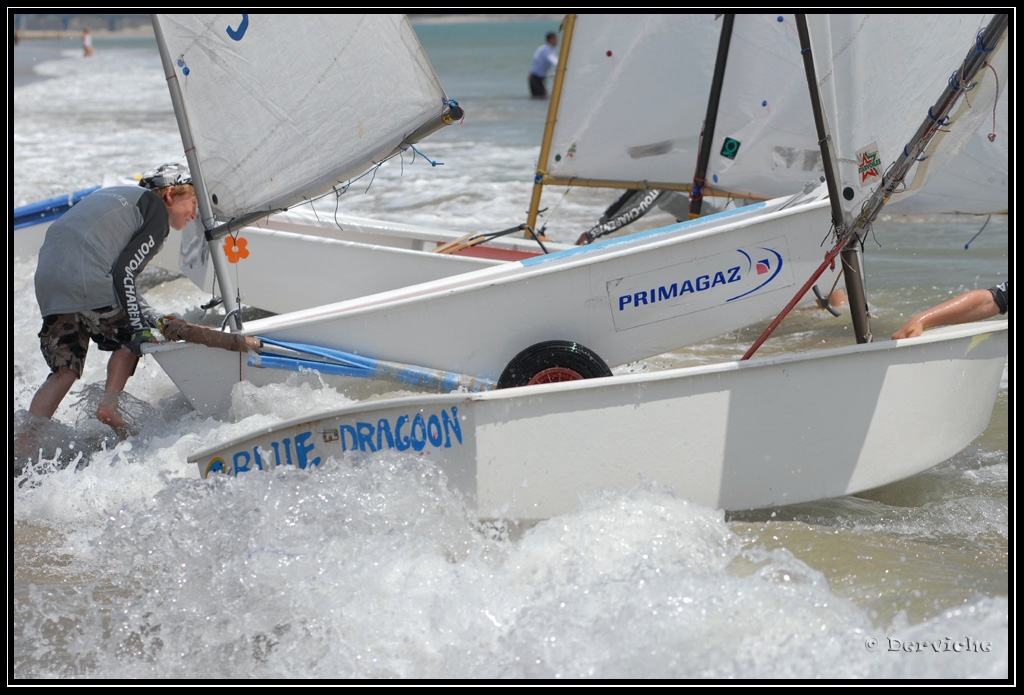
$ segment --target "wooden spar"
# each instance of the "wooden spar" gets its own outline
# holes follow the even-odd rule
[[[699,217],[701,212],[704,182],[710,157],[725,71],[735,16],[734,14],[724,14],[712,84],[704,124],[701,135],[699,154],[690,196],[689,207],[690,220]]]
[[[562,24],[563,38],[558,64],[556,69],[545,127],[528,215],[527,226],[531,229],[536,229],[536,221],[538,216],[542,188],[547,166],[554,129],[571,42],[576,15],[567,13]],[[523,237],[530,236],[528,231]]]
[[[845,217],[841,202],[838,179],[838,165],[831,135],[823,114],[805,14],[796,14],[798,32],[815,124],[820,146],[836,234],[840,240],[847,236],[849,224]],[[857,343],[871,342],[871,331],[859,252],[861,238],[851,234],[841,256],[849,304]]]
[[[649,190],[653,189],[678,191],[687,193],[693,188],[691,183],[673,183],[645,180],[611,180],[574,177],[570,178],[546,175],[542,178],[542,185],[562,185],[578,187],[585,187],[638,190]],[[765,201],[773,199],[769,196],[743,191],[722,191],[705,186],[702,197],[719,197],[729,199],[741,199],[755,201]]]
[[[198,210],[207,234],[207,241],[214,267],[217,282],[220,289],[229,324],[233,330],[241,330],[241,322],[236,290],[230,275],[226,258],[220,244],[208,233],[215,225],[215,218],[192,137],[177,78],[175,67],[167,48],[157,15],[153,13],[151,18],[176,120],[198,201]]]
[[[451,254],[459,251],[518,231],[524,229],[525,225],[521,224],[511,228],[497,232],[487,233],[471,232],[455,240],[440,245],[432,251],[433,253],[442,254]],[[542,242],[532,230],[526,229],[526,237],[533,237],[538,243],[543,253],[548,253]]]
[[[258,338],[237,333],[227,333],[203,326],[188,323],[180,319],[170,319],[165,322],[161,333],[170,340],[178,340],[241,353],[254,352],[260,352],[262,345]]]

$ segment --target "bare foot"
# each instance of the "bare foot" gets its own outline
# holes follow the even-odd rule
[[[105,424],[113,428],[119,439],[124,440],[133,435],[138,434],[139,430],[123,418],[118,409],[118,394],[106,392],[103,397],[99,406],[98,406],[96,415],[99,420]]]

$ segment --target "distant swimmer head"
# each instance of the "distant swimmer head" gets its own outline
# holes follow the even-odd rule
[[[192,184],[192,179],[188,168],[180,164],[174,163],[169,163],[147,172],[142,177],[139,182],[140,186],[152,190],[162,189],[171,186]]]

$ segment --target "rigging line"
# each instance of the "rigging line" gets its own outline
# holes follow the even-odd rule
[[[573,182],[577,177],[573,175],[566,184],[561,197],[556,202],[553,206],[549,206],[537,211],[539,216],[550,211],[551,214],[546,216],[552,217],[567,197],[570,191],[573,187]],[[537,234],[543,235],[546,229],[546,224],[542,224],[539,230],[536,231]],[[530,227],[531,232],[534,231]]]
[[[983,225],[973,237],[964,245],[964,249],[967,250],[971,244],[982,232],[987,226],[992,216],[988,215]]]
[[[835,292],[839,281],[843,278],[844,274],[844,269],[840,268],[840,270],[837,274],[832,287],[829,292],[829,296]]]
[[[373,183],[375,179],[375,175],[382,163],[378,163],[367,172],[360,176],[360,178],[368,173],[372,172],[369,183],[367,185],[364,194],[368,192]]]
[[[335,195],[335,205],[333,217],[335,223],[338,228],[342,230],[342,226],[338,220],[337,217],[340,210],[340,199],[348,190],[350,186],[350,182],[341,188],[340,193],[336,185],[331,187]],[[326,197],[327,193],[326,191],[323,196]]]
[[[993,123],[991,132],[989,133],[987,137],[990,142],[994,142],[997,135],[997,124],[996,126],[997,115],[998,95],[1000,94],[999,83],[999,74],[991,64],[986,66],[993,72],[996,83],[996,87],[995,92],[996,96],[993,101],[992,118]]]
[[[415,160],[415,154],[418,154],[434,167],[442,165],[445,163],[432,160],[425,155],[414,146],[416,145],[408,145],[413,151]]]
[[[314,200],[307,197],[302,204],[308,205],[313,212],[317,223],[321,222],[320,221],[319,215],[314,205]]]
[[[234,284],[236,291],[236,310],[225,315],[221,330],[224,330],[224,327],[233,314],[235,314],[240,330],[242,325],[241,320],[241,314],[240,291],[239,285],[240,279],[238,260],[242,260],[240,257],[232,264],[235,276],[234,280]],[[233,233],[226,236],[225,241],[224,250],[230,262],[230,256],[227,252],[227,239],[232,239],[234,252],[237,253],[238,245],[238,235],[241,230],[238,230]]]
[[[338,219],[338,214],[340,210],[340,195],[335,196],[335,204],[334,208],[333,217],[336,226],[339,230],[343,228]]]

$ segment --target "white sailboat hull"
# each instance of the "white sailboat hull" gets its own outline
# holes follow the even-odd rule
[[[261,225],[243,229],[231,243],[244,243],[246,255],[230,266],[243,304],[275,313],[291,312],[439,279],[544,253],[536,241],[519,238],[501,238],[456,254],[435,253],[438,246],[464,238],[464,233],[350,217],[340,218],[337,228],[283,220],[277,215]],[[564,249],[566,245],[545,242],[548,252]],[[212,289],[212,267],[201,285]]]
[[[775,315],[822,262],[831,215],[826,199],[788,206],[781,200],[525,261],[514,262],[433,282],[248,323],[244,333],[290,342],[316,345],[384,360],[496,380],[513,357],[531,345],[550,340],[576,341],[596,353],[611,367],[714,337]],[[284,381],[291,372],[248,366],[246,356],[196,345],[178,343],[156,346],[152,354],[196,409],[210,415],[228,410],[232,386],[241,380],[262,384]]]
[[[671,487],[681,497],[709,507],[735,510],[782,505],[852,494],[910,477],[955,455],[986,429],[1000,385],[1007,355],[1008,321],[1002,320],[938,329],[914,339],[882,342],[699,367],[494,391],[480,394],[448,394],[369,402],[282,423],[190,456],[204,476],[216,472],[239,473],[288,465],[305,469],[338,461],[358,461],[391,450],[439,466],[483,518],[542,519],[574,510],[582,497],[606,490],[629,490],[646,480]]]

